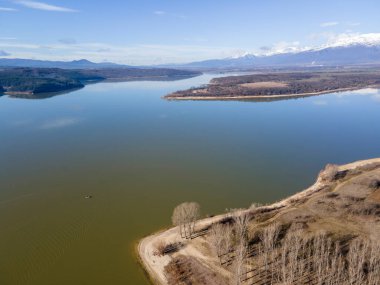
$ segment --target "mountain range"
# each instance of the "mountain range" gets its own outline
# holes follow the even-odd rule
[[[45,68],[50,68],[73,69],[85,69],[108,68],[126,68],[131,66],[124,65],[108,62],[99,63],[95,63],[85,59],[70,61],[53,61],[39,60],[29,59],[7,58],[0,58],[0,67],[22,67]]]
[[[248,69],[278,67],[310,67],[364,65],[373,65],[380,64],[380,45],[368,44],[353,44],[351,45],[314,49],[299,52],[285,53],[263,56],[258,56],[253,54],[249,54],[239,57],[234,58],[214,59],[207,60],[182,64],[170,64],[148,67],[186,69],[199,70]],[[132,66],[123,65],[109,62],[97,63],[92,62],[85,59],[73,61],[50,61],[26,59],[22,59],[0,58],[0,66],[5,67],[28,67],[51,68],[74,69],[90,69],[113,68],[127,68]]]
[[[248,54],[241,57],[209,60],[176,65],[170,65],[170,67],[196,69],[246,69],[272,67],[302,67],[325,66],[338,66],[361,65],[369,65],[380,64],[380,45],[374,45],[357,44],[353,45],[333,47],[296,52],[276,54],[267,56],[257,56],[252,54]]]

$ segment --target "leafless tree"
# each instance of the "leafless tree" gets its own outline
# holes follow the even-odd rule
[[[328,274],[327,270],[329,267],[330,254],[332,249],[332,244],[331,240],[327,238],[326,232],[320,232],[314,237],[313,246],[313,261],[314,271],[316,275],[317,285],[323,285]]]
[[[230,224],[226,224],[225,226],[224,224],[224,239],[222,245],[222,253],[225,258],[224,257],[224,262],[222,259],[222,264],[227,263],[229,262],[230,258],[230,254],[232,249],[233,243],[233,229],[231,225]]]
[[[368,269],[367,284],[370,285],[376,285],[380,283],[380,246],[379,242],[372,242],[370,248],[368,264]]]
[[[363,284],[365,275],[364,274],[364,268],[366,260],[366,254],[368,251],[368,243],[367,243],[360,239],[356,239],[351,242],[349,252],[347,256],[348,268],[348,272],[349,284],[353,285],[354,284]]]
[[[246,266],[247,244],[245,240],[246,239],[240,238],[239,242],[235,251],[235,256],[233,264],[233,275],[231,281],[231,285],[240,285],[243,283],[244,275],[245,271],[246,273]]]
[[[280,231],[280,226],[276,223],[275,223],[268,226],[261,231],[259,235],[263,247],[264,255],[264,263],[265,269],[267,272],[269,261],[272,265],[275,265],[273,261],[276,255],[275,248]],[[271,274],[271,280],[273,280],[273,273],[274,271],[272,267]]]
[[[331,182],[335,180],[339,172],[339,168],[337,165],[333,164],[327,164],[325,168],[321,173],[321,175],[322,179],[328,182]]]
[[[198,203],[194,202],[188,202],[190,203],[186,203],[185,211],[186,213],[186,222],[188,230],[188,238],[191,238],[193,234],[195,231],[195,225],[200,216],[200,206]]]
[[[280,271],[278,278],[282,284],[290,285],[295,283],[295,280],[299,279],[303,277],[304,267],[304,262],[301,257],[302,255],[302,250],[306,248],[305,242],[301,235],[299,231],[291,232],[286,236],[283,242],[281,250],[280,263]],[[271,272],[275,271],[275,267],[272,267]],[[273,279],[273,273],[272,275],[272,281]]]
[[[334,285],[345,284],[345,262],[343,256],[342,256],[340,247],[339,242],[335,242],[335,248],[334,252],[331,257],[329,265],[331,266],[327,269],[329,273],[327,276],[325,283],[327,285]]]
[[[209,235],[211,245],[213,250],[218,257],[221,264],[222,265],[228,262],[229,260],[233,241],[232,232],[232,228],[229,224],[225,224],[218,223],[214,224],[213,224],[210,230]]]
[[[234,219],[235,223],[234,222],[235,228],[236,238],[237,244],[240,244],[242,239],[245,240],[246,240],[247,236],[248,222],[249,222],[248,216],[245,212],[241,211],[235,213]]]
[[[212,225],[209,234],[209,239],[213,250],[219,259],[220,263],[222,263],[221,257],[223,253],[223,245],[225,237],[224,236],[224,226],[220,223],[219,222]]]
[[[200,207],[198,203],[192,202],[186,202],[179,205],[174,209],[172,217],[172,221],[174,226],[179,226],[180,234],[182,238],[191,238],[194,232],[196,222],[199,218],[200,214]]]
[[[179,204],[181,205],[176,206],[173,212],[172,218],[172,222],[174,226],[178,226],[179,227],[180,235],[183,239],[185,236],[184,228],[185,222],[185,210],[184,212],[185,203]]]

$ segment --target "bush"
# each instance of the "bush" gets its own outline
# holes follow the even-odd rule
[[[183,246],[183,244],[179,242],[166,244],[162,241],[159,241],[156,245],[156,250],[155,255],[164,256],[164,255],[176,252]]]
[[[337,165],[333,164],[328,164],[322,172],[321,175],[322,180],[329,182],[332,182],[336,180],[338,176],[339,172],[339,168]]]

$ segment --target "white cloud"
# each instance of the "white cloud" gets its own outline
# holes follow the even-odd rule
[[[5,56],[3,57],[10,56],[11,54],[3,50],[0,50],[0,56]]]
[[[62,128],[77,124],[80,122],[80,119],[76,118],[59,118],[57,119],[48,121],[40,125],[42,126],[38,127],[45,130],[52,129]]]
[[[76,60],[85,58],[92,61],[99,62],[108,61],[132,65],[143,65],[173,63],[179,63],[216,58],[223,58],[231,56],[237,48],[230,47],[220,47],[191,44],[185,45],[157,45],[151,44],[129,45],[113,45],[105,43],[98,43],[94,42],[69,44],[55,43],[45,45],[41,45],[16,41],[1,42],[1,47],[11,53],[14,58],[26,58],[46,60]]]
[[[154,11],[153,13],[158,16],[168,16],[182,19],[186,19],[188,17],[186,16],[181,14],[171,13],[166,12],[161,10],[156,10],[158,11]]]
[[[14,2],[16,3],[32,9],[42,10],[46,11],[61,12],[79,12],[76,10],[64,7],[58,6],[53,5],[41,2],[25,0],[18,0]]]
[[[266,56],[278,54],[287,53],[293,53],[305,51],[311,49],[311,47],[307,46],[302,46],[300,42],[299,41],[295,41],[291,42],[282,41],[275,44],[271,47],[262,47],[260,53],[260,55],[264,55]]]
[[[302,45],[299,41],[289,42],[283,41],[275,44],[271,47],[262,47],[260,51],[255,54],[262,55],[270,55],[286,53],[293,53],[311,50],[321,50],[326,48],[337,47],[342,47],[352,45],[380,45],[380,33],[371,33],[363,34],[351,32],[342,33],[338,34],[330,32],[322,32],[324,33],[313,34],[309,36],[310,40],[319,42],[319,44],[309,45],[310,46]]]
[[[351,27],[359,26],[362,24],[358,22],[349,22],[345,24],[349,25],[347,26],[353,26]]]
[[[313,39],[309,38],[308,41],[319,41],[315,44],[305,45],[298,41],[282,41],[272,46],[266,46],[256,50],[244,50],[231,46],[215,46],[207,45],[201,41],[179,45],[138,44],[132,45],[114,45],[105,43],[89,42],[85,43],[81,42],[77,42],[73,39],[66,39],[53,43],[40,44],[11,39],[1,41],[0,47],[13,55],[11,57],[47,60],[78,60],[84,58],[96,62],[108,61],[131,65],[143,65],[190,62],[217,58],[240,57],[248,54],[261,55],[271,55],[285,53],[292,53],[313,50],[320,50],[324,48],[349,45],[350,44],[380,44],[380,33],[361,34],[357,33],[348,33],[336,34],[331,32],[313,35]]]
[[[0,7],[0,12],[12,12],[17,11],[17,9],[6,7]]]
[[[154,11],[154,14],[160,16],[164,15],[167,13],[164,11]]]
[[[340,23],[339,22],[335,22],[336,21],[332,22],[325,22],[320,24],[320,26],[324,28],[329,27],[336,26]]]
[[[17,39],[18,38],[12,37],[0,37],[0,41],[12,41]]]

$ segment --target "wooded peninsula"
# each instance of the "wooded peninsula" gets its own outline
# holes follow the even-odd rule
[[[208,85],[175,92],[163,97],[170,100],[243,100],[248,99],[262,101],[267,101],[319,95],[329,93],[355,90],[372,87],[375,88],[380,88],[380,71],[373,69],[362,69],[364,70],[316,71],[295,71],[261,72],[257,74],[222,77],[212,79]]]
[[[69,69],[47,68],[0,68],[0,93],[15,96],[22,96],[69,91],[81,88],[87,84],[103,81],[161,80],[174,80],[188,78],[200,75],[201,73],[194,71],[189,71],[172,69],[156,68],[111,68],[89,69]]]

